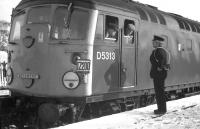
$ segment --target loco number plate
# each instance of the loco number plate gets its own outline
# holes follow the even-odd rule
[[[11,94],[10,90],[0,90],[0,97],[5,96],[10,96]]]
[[[77,60],[77,70],[78,72],[82,72],[89,73],[90,69],[90,60]]]

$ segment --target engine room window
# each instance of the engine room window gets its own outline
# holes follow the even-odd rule
[[[185,29],[189,31],[190,31],[190,28],[188,23],[186,23],[188,22],[183,20],[184,26],[185,24]]]
[[[178,43],[178,50],[179,52],[183,51],[190,52],[192,51],[192,46],[193,48],[192,44],[193,46],[192,41],[191,39],[187,39],[186,42],[182,43]]]
[[[190,23],[190,27],[191,26],[193,32],[197,32],[196,28],[193,23]]]
[[[192,40],[191,39],[187,39],[186,46],[186,50],[188,51],[192,51]]]
[[[105,30],[105,39],[116,41],[118,38],[118,34],[119,22],[117,17],[110,16],[106,16],[105,27],[106,27]]]
[[[155,14],[149,10],[147,10],[147,12],[149,15],[152,22],[157,23],[158,23],[157,19]]]
[[[84,10],[78,9],[72,9],[70,10],[66,7],[61,7],[57,8],[54,15],[53,28],[53,33],[52,38],[54,39],[58,39],[62,40],[67,39],[84,40],[86,37],[87,32],[89,24],[89,12]]]
[[[136,6],[136,8],[139,14],[141,19],[144,20],[148,21],[148,17],[145,12],[144,10],[139,7]]]
[[[181,52],[183,48],[181,47],[184,46],[180,43],[176,44],[178,45],[178,51]]]
[[[163,15],[157,12],[155,12],[160,22],[160,24],[166,25],[166,21],[164,17],[162,16]]]
[[[35,23],[49,23],[50,19],[50,14],[51,14],[50,12],[51,10],[49,6],[44,6],[40,7],[37,7],[33,8],[29,11],[28,20],[28,24]]]
[[[179,26],[181,29],[185,29],[184,23],[180,20],[178,18],[177,21],[179,25]]]
[[[200,27],[197,23],[195,26],[197,30],[198,33],[200,33]]]

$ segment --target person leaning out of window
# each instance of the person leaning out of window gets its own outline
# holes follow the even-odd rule
[[[134,43],[134,35],[135,29],[135,25],[131,23],[130,23],[126,25],[125,25],[124,29],[124,33],[125,41],[126,43],[130,44]]]
[[[131,24],[126,25],[128,26],[126,28],[125,26],[124,35],[129,37],[133,37],[134,35],[135,26],[134,25],[130,23]]]

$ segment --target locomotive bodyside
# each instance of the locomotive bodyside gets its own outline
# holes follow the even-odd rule
[[[128,2],[128,6],[125,1],[124,4],[128,10],[124,11],[123,5],[121,10],[115,7],[111,9],[111,8],[102,7],[97,10],[103,10],[99,17],[104,20],[101,26],[103,29],[101,33],[102,37],[96,34],[97,38],[94,44],[98,44],[94,48],[95,53],[94,54],[94,61],[96,64],[94,71],[94,86],[93,84],[94,93],[100,94],[103,93],[111,93],[110,97],[111,96],[124,96],[123,93],[127,93],[125,96],[129,96],[130,91],[132,95],[145,94],[152,94],[153,83],[149,75],[150,67],[149,55],[150,55],[153,49],[152,44],[152,40],[154,35],[159,35],[165,38],[165,47],[169,52],[171,56],[171,69],[168,74],[168,77],[166,81],[166,91],[177,91],[182,90],[187,87],[193,87],[199,85],[200,76],[200,72],[198,68],[199,62],[200,51],[199,42],[200,37],[198,29],[197,31],[192,30],[193,25],[199,26],[198,23],[193,21],[177,15],[164,12],[158,10],[154,7],[133,2]],[[130,49],[123,50],[124,41],[124,36],[123,34],[125,22],[123,22],[127,19],[135,21],[135,33],[138,33],[138,38],[136,34],[134,45],[132,46],[128,46]],[[106,26],[106,21],[107,15],[118,18],[119,20],[119,31],[118,40],[112,41],[107,41],[105,36]],[[107,53],[108,54],[114,52],[116,52],[116,62],[105,58],[101,56]],[[180,18],[185,22],[191,27],[187,30],[184,28],[180,28],[179,22],[180,21],[176,20]],[[116,81],[111,81],[112,85],[109,84],[105,76],[111,68],[110,78]],[[124,62],[131,64],[124,67],[124,63],[123,60],[127,60]],[[142,19],[143,15],[146,15],[147,19]],[[145,14],[140,13],[142,9]],[[125,83],[123,81],[125,73]],[[101,49],[96,51],[95,48]],[[124,52],[126,56],[123,57]],[[130,10],[130,6],[132,7]],[[128,61],[132,60],[132,62]]]
[[[17,112],[20,117],[16,118],[22,120],[29,118],[23,122],[19,126],[23,126],[28,123],[33,124],[40,128],[46,127],[51,123],[61,124],[79,121],[81,117],[88,118],[114,113],[152,104],[155,98],[152,80],[149,75],[150,67],[149,57],[152,51],[152,40],[154,35],[159,35],[165,38],[165,47],[169,52],[171,56],[171,67],[166,82],[166,95],[169,97],[173,94],[177,95],[200,91],[200,71],[198,68],[200,61],[200,23],[172,14],[160,11],[156,8],[151,6],[127,0],[42,0],[22,0],[13,12],[12,17],[12,25],[9,40],[7,79],[8,87],[12,93],[13,98],[2,102],[3,108],[9,113],[8,117],[16,115],[9,111]],[[9,109],[6,102],[10,102]],[[21,114],[28,114],[28,117]],[[33,123],[38,120],[40,123]],[[132,32],[129,35],[128,31]]]
[[[117,9],[116,6],[111,7],[105,2],[107,4],[102,4],[97,0],[97,4],[95,8],[100,11],[90,11],[88,17],[89,21],[85,21],[87,31],[85,40],[68,41],[51,39],[53,34],[52,29],[55,26],[50,26],[52,23],[55,24],[53,20],[55,8],[57,8],[57,5],[49,7],[50,14],[48,23],[42,25],[37,23],[27,24],[24,21],[21,33],[21,36],[17,42],[21,42],[20,45],[10,45],[10,49],[13,60],[18,62],[10,65],[18,69],[13,71],[16,72],[13,82],[10,87],[10,89],[22,92],[26,94],[31,94],[35,96],[54,97],[75,96],[80,97],[107,93],[118,92],[134,91],[153,88],[152,82],[149,76],[149,71],[150,67],[149,60],[149,56],[152,50],[151,42],[153,35],[162,35],[166,40],[166,47],[171,54],[172,68],[167,79],[167,86],[176,86],[179,84],[198,82],[199,78],[199,71],[195,70],[199,62],[199,34],[189,31],[179,29],[178,23],[173,17],[168,14],[163,12],[159,12],[166,21],[166,25],[142,20],[140,20],[135,3],[130,3],[128,7],[132,4],[133,9],[128,11],[119,6]],[[84,59],[82,65],[90,66],[89,73],[83,71],[79,72],[78,78],[82,84],[74,90],[70,90],[63,86],[63,76],[68,72],[73,72],[77,70],[77,65],[73,63],[73,58],[77,58]],[[105,39],[106,31],[106,16],[110,16],[119,20],[118,32],[118,36],[116,40]],[[135,22],[135,36],[132,44],[126,44],[125,42],[126,38],[123,33],[125,28],[123,21],[128,20]],[[32,42],[27,40],[34,40],[34,45],[29,48],[22,45],[23,42]],[[29,13],[32,8],[28,7],[23,11],[27,12],[23,17],[29,17]],[[100,24],[95,28],[98,14]],[[15,38],[16,35],[11,33],[11,38]],[[99,35],[93,31],[98,31],[101,28]],[[67,77],[67,83],[72,84]],[[180,70],[183,68],[189,70],[187,71]],[[191,62],[192,62],[193,67],[189,67]],[[151,8],[147,6],[142,9],[147,8]],[[30,86],[26,86],[26,82]],[[36,86],[32,86],[32,82]],[[53,70],[50,73],[49,69]],[[89,60],[89,63],[85,60]]]
[[[137,34],[136,34],[139,28],[139,18],[136,12],[124,12],[115,8],[113,8],[102,6],[98,6],[97,9],[101,11],[99,11],[95,39],[94,43],[93,70],[93,94],[95,95],[107,93],[113,93],[133,90],[136,86],[136,62]],[[116,19],[118,23],[117,30],[118,31],[116,40],[115,38],[112,39],[106,38],[107,22],[111,19]],[[124,20],[129,21],[135,24],[135,34],[133,39],[129,37],[124,35],[124,23],[123,25]]]
[[[171,58],[171,69],[168,73],[168,76],[166,80],[166,89],[181,89],[184,87],[175,87],[177,86],[190,85],[190,83],[195,83],[193,84],[199,83],[200,77],[199,79],[200,72],[198,68],[199,63],[199,39],[200,37],[198,33],[190,32],[183,30],[180,29],[177,22],[171,17],[166,14],[164,14],[164,16],[167,22],[166,26],[153,23],[141,22],[140,30],[139,32],[138,59],[138,64],[140,64],[138,67],[138,80],[138,87],[142,87],[142,89],[149,88],[153,88],[152,80],[150,79],[149,74],[150,64],[149,60],[149,56],[151,53],[153,48],[152,47],[152,39],[153,35],[160,35],[165,38],[165,48],[170,52]]]

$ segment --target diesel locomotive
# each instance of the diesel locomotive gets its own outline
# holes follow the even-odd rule
[[[148,105],[154,103],[155,99],[155,94],[152,81],[149,74],[150,70],[150,64],[149,57],[153,49],[152,44],[153,35],[158,35],[164,38],[164,45],[171,55],[171,69],[168,74],[166,82],[165,92],[168,100],[189,95],[198,93],[200,89],[200,23],[176,14],[161,11],[156,7],[129,0],[22,0],[12,12],[11,26],[8,49],[8,63],[6,68],[7,84],[7,88],[0,93],[3,98],[1,100],[1,126],[4,127],[14,125],[20,128],[46,128],[75,122],[96,117],[128,110]],[[132,34],[128,35],[126,29],[131,25]]]

